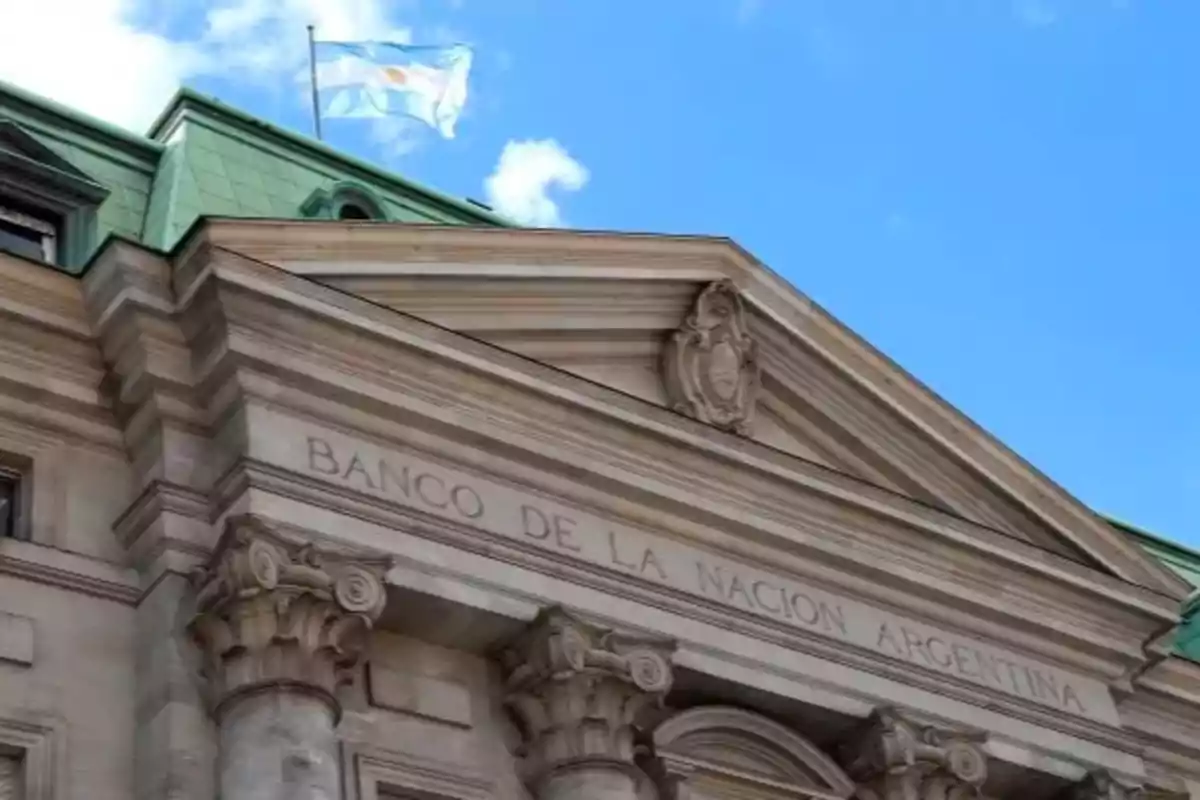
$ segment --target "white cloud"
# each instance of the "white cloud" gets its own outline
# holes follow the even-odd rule
[[[137,29],[126,21],[133,10],[127,0],[38,0],[6,4],[0,35],[0,78],[101,118],[140,130],[153,119],[182,80],[199,68],[202,58],[196,47]]]
[[[203,43],[206,49],[220,56],[222,68],[227,71],[249,69],[257,78],[273,78],[283,72],[294,72],[305,65],[307,57],[306,25],[313,24],[318,39],[348,41],[370,39],[406,42],[411,40],[411,29],[395,25],[386,11],[384,0],[217,0],[207,12]]]
[[[493,172],[485,181],[485,190],[490,204],[500,213],[522,224],[539,227],[554,227],[563,224],[558,203],[549,196],[552,188],[572,192],[582,189],[589,179],[588,170],[571,156],[558,142],[552,139],[517,141],[511,140],[506,143]]]
[[[200,34],[184,39],[137,27],[134,20],[138,12],[155,9],[154,0],[32,0],[6,5],[0,33],[0,78],[106,120],[137,131],[144,130],[182,82],[200,75],[235,77],[241,81],[253,80],[264,86],[288,85],[302,71],[307,55],[305,25],[314,23],[319,37],[333,39],[380,38],[409,41],[409,29],[396,25],[388,11],[408,6],[387,0],[204,0],[201,10],[204,23]]]

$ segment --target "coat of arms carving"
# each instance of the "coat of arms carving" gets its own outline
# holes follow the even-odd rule
[[[664,379],[669,402],[675,410],[707,423],[745,435],[749,434],[759,382],[759,368],[756,343],[748,332],[742,298],[731,280],[721,280],[708,285],[698,296],[691,312],[678,330],[671,335],[664,352]]]

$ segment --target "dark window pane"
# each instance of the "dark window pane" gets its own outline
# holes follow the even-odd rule
[[[40,233],[0,218],[0,248],[12,253],[33,259],[40,260],[44,258],[43,247],[43,235]]]
[[[368,220],[372,218],[367,211],[359,205],[352,203],[345,203],[340,208],[338,213],[339,219],[346,220]]]
[[[15,518],[17,497],[17,481],[15,477],[0,472],[0,536],[8,537],[14,535]]]

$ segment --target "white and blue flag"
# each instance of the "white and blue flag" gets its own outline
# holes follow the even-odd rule
[[[322,116],[367,118],[403,115],[422,120],[448,138],[453,138],[455,125],[466,103],[469,73],[472,61],[472,51],[467,45],[433,46],[406,45],[380,42],[316,42],[314,72],[317,86],[323,98]]]

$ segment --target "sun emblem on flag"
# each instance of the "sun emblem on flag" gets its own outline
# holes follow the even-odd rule
[[[389,82],[397,84],[402,84],[406,83],[408,79],[406,70],[398,67],[383,67],[382,71]]]

